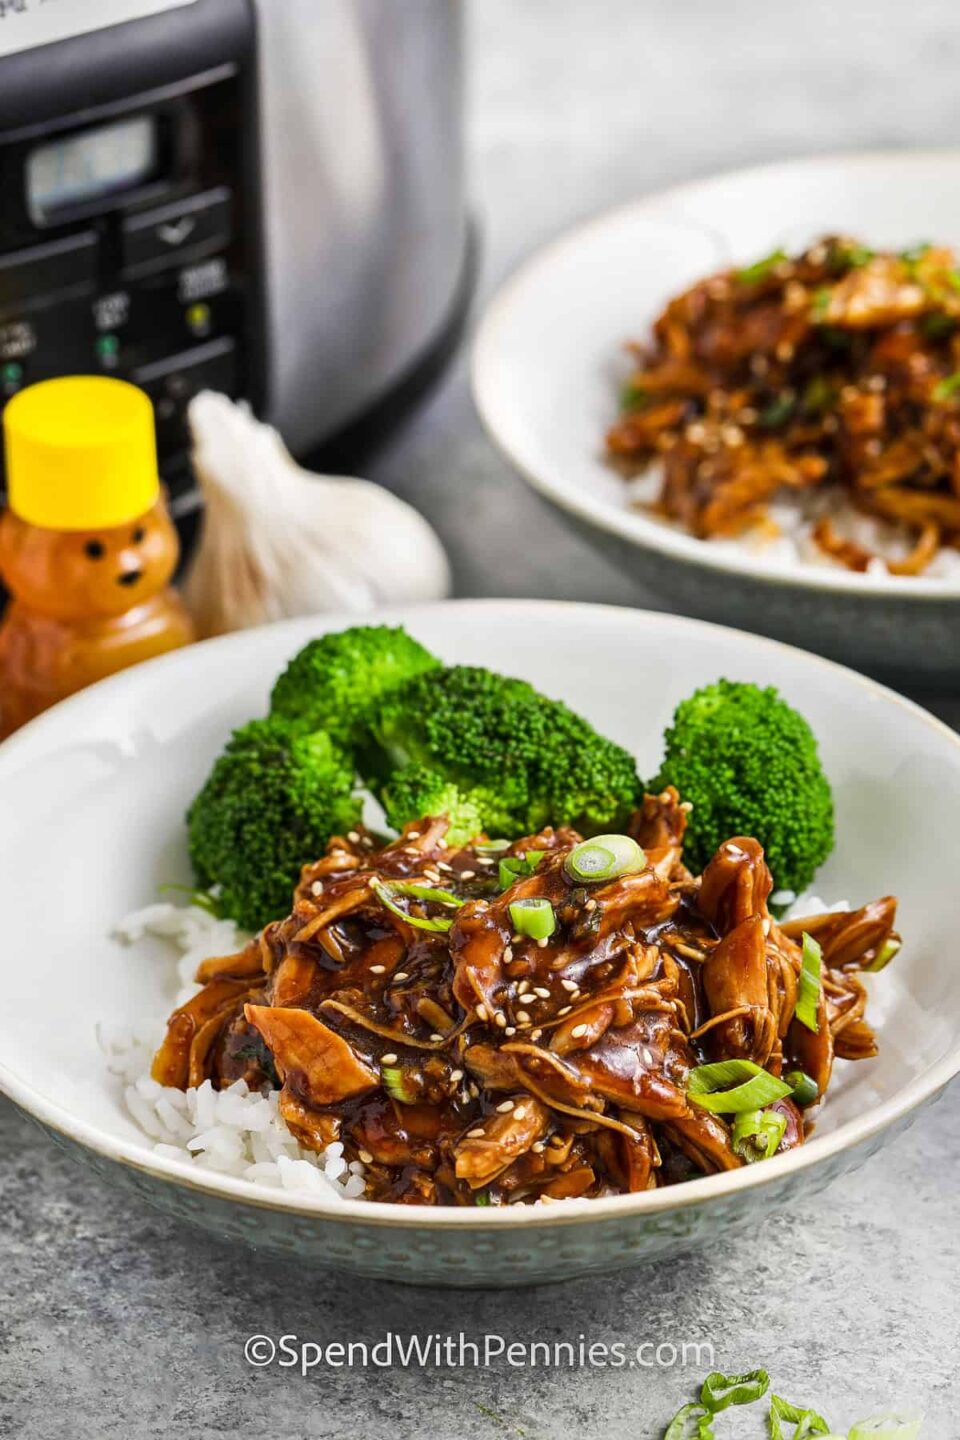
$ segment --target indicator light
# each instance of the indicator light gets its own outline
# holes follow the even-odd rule
[[[115,334],[109,333],[98,336],[95,343],[96,353],[102,364],[109,367],[115,365],[120,346],[119,338]]]
[[[211,313],[210,306],[201,302],[190,304],[185,313],[185,317],[188,328],[196,335],[207,335],[211,327]]]

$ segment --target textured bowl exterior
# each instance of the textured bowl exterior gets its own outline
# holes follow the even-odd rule
[[[169,1217],[203,1229],[219,1237],[310,1266],[408,1285],[449,1288],[507,1289],[609,1273],[688,1251],[757,1226],[785,1206],[795,1210],[804,1197],[817,1194],[839,1177],[854,1170],[913,1122],[916,1110],[859,1145],[846,1148],[820,1162],[762,1186],[650,1214],[622,1213],[593,1221],[580,1217],[564,1219],[562,1204],[548,1210],[539,1224],[528,1211],[522,1227],[470,1228],[384,1222],[375,1223],[270,1209],[267,1191],[264,1206],[241,1203],[163,1179],[133,1165],[116,1163],[45,1125],[40,1125],[64,1150],[114,1188],[119,1185]]]
[[[671,611],[761,634],[812,651],[875,676],[898,688],[920,687],[929,692],[953,692],[960,683],[960,599],[947,595],[942,599],[912,600],[801,587],[785,581],[772,583],[741,572],[734,580],[723,572],[699,566],[632,541],[581,519],[564,506],[555,506],[570,524],[622,571],[635,577],[643,586],[668,600]]]

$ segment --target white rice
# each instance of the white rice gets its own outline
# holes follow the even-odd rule
[[[866,573],[888,575],[887,562],[903,561],[911,551],[917,535],[908,529],[856,511],[841,490],[827,489],[820,491],[802,491],[781,495],[766,506],[770,523],[755,526],[734,537],[710,537],[703,542],[733,558],[748,553],[772,569],[783,570],[812,567],[827,570],[846,569],[814,543],[813,532],[818,519],[829,517],[840,537],[855,542],[875,554]],[[648,511],[659,498],[663,479],[657,467],[653,467],[627,484],[631,505],[654,520],[672,527],[674,523]],[[960,550],[944,546],[922,573],[924,578],[956,580],[960,577]]]
[[[161,1020],[152,1034],[133,1031],[109,1034],[101,1027],[98,1036],[128,1113],[151,1142],[154,1153],[201,1170],[213,1171],[276,1189],[350,1199],[364,1197],[364,1166],[359,1162],[346,1163],[342,1142],[331,1143],[321,1154],[300,1146],[278,1111],[279,1091],[252,1091],[242,1079],[218,1092],[209,1080],[185,1092],[161,1085],[150,1077],[150,1062],[164,1032]],[[116,928],[116,938],[133,945],[148,934],[168,940],[179,953],[175,968],[181,987],[173,1003],[181,1005],[199,990],[193,978],[200,962],[209,956],[229,954],[239,949],[246,938],[232,921],[219,919],[199,907],[157,903],[126,917]]]

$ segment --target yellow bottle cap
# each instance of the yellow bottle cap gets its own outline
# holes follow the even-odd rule
[[[150,510],[159,498],[159,483],[153,410],[148,395],[130,383],[111,377],[77,376],[46,380],[22,390],[9,401],[3,415],[8,496],[11,510],[27,523],[53,530],[107,529],[121,525]]]

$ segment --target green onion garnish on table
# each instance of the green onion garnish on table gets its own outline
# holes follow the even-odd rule
[[[715,1432],[711,1423],[711,1412],[699,1403],[692,1402],[685,1405],[677,1412],[664,1434],[663,1440],[715,1440]]]
[[[799,989],[795,1012],[796,1019],[811,1031],[817,1032],[819,1028],[818,1014],[821,990],[822,949],[818,942],[805,931],[802,937],[802,964],[799,979]]]
[[[787,1118],[785,1114],[770,1110],[756,1110],[737,1113],[733,1129],[732,1140],[734,1152],[749,1163],[772,1158],[778,1149],[787,1128]]]
[[[704,1109],[716,1114],[737,1114],[759,1110],[790,1094],[790,1086],[750,1060],[733,1059],[700,1065],[689,1072],[687,1087],[687,1098]]]
[[[556,928],[556,917],[551,903],[546,898],[532,897],[518,900],[510,904],[509,909],[512,924],[516,934],[537,940],[546,939],[553,934]]]
[[[764,1369],[757,1370],[737,1375],[727,1375],[714,1371],[706,1377],[701,1390],[701,1404],[713,1413],[716,1413],[732,1405],[737,1406],[753,1403],[764,1395],[769,1387],[769,1375]]]
[[[620,834],[598,836],[580,843],[566,856],[565,867],[567,875],[577,883],[599,883],[643,870],[646,865],[646,858],[643,850],[632,837]]]
[[[923,1416],[914,1412],[909,1413],[891,1413],[860,1421],[853,1425],[848,1434],[847,1440],[916,1440],[920,1433]]]

